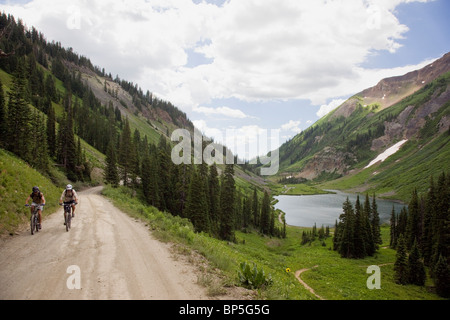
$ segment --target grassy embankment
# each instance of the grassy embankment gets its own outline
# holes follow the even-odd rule
[[[24,206],[26,199],[31,192],[32,186],[38,186],[43,193],[46,200],[46,205],[43,212],[44,217],[54,212],[58,209],[58,200],[63,189],[57,187],[49,178],[39,173],[24,162],[3,149],[0,149],[0,235],[12,234],[22,225],[27,223],[30,216],[30,210]],[[62,176],[58,177],[64,182]]]

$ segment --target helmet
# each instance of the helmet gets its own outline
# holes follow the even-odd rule
[[[66,190],[72,190],[73,188],[74,187],[70,184],[69,183],[66,187]]]
[[[36,186],[35,185],[32,189],[33,194],[35,192],[39,192],[39,188]]]

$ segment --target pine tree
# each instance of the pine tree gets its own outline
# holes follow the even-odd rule
[[[415,240],[408,258],[408,283],[420,286],[423,286],[425,283],[426,276],[424,263],[423,263],[419,249],[416,242]]]
[[[436,207],[435,209],[436,201],[435,186],[434,181],[432,175],[430,179],[429,190],[427,196],[425,210],[424,214],[423,235],[423,242],[422,246],[423,250],[423,256],[425,265],[430,266],[431,262],[432,253],[433,245],[433,230],[435,229]]]
[[[408,211],[406,207],[403,207],[400,212],[398,219],[398,221],[396,230],[397,236],[396,234],[397,239],[397,243],[398,245],[398,240],[400,235],[403,234],[405,237],[406,235],[407,224],[408,218]]]
[[[372,226],[370,219],[371,214],[369,213],[371,212],[370,203],[368,200],[368,196],[366,193],[366,203],[364,207],[362,212],[363,228],[363,235],[365,246],[366,255],[370,256],[374,255],[377,249],[377,245],[375,244]]]
[[[220,226],[219,235],[220,239],[224,240],[233,241],[234,239],[234,229],[233,231],[234,221],[235,190],[234,171],[233,164],[226,164],[224,173],[222,177],[221,187],[220,204]]]
[[[365,222],[363,218],[362,213],[361,207],[359,199],[359,194],[355,204],[355,223],[353,229],[353,243],[354,248],[353,257],[358,258],[362,258],[366,256],[366,249],[365,245],[366,245],[364,234],[365,226]]]
[[[252,209],[253,225],[256,227],[260,226],[259,225],[260,216],[259,211],[259,201],[256,188],[255,186],[253,192],[252,205]]]
[[[195,168],[192,170],[192,174],[189,189],[186,206],[185,213],[188,219],[190,219],[194,227],[197,232],[210,232],[209,224],[209,220],[208,211],[207,207],[205,190],[202,177],[200,175],[199,170]]]
[[[171,164],[172,164],[170,156],[170,148],[167,143],[165,137],[161,134],[157,149],[157,169],[159,198],[160,205],[159,209],[163,211],[166,210],[170,212],[172,193],[170,179],[172,170],[171,169]]]
[[[4,92],[2,83],[0,80],[0,147],[5,147],[6,143],[7,125],[7,112],[6,105],[4,97]]]
[[[53,107],[50,107],[48,111],[46,130],[47,141],[48,149],[50,157],[55,157],[56,155],[56,123],[55,112]]]
[[[73,117],[70,99],[72,99],[68,96],[72,94],[68,93],[65,99],[65,104],[67,112],[63,113],[63,118],[61,119],[57,136],[57,160],[60,165],[65,168],[68,178],[73,181],[77,181],[76,169],[77,155],[77,151],[76,147],[74,134],[73,129]]]
[[[315,241],[316,237],[318,236],[316,223],[314,223],[314,225],[312,229],[311,236],[312,234],[312,241]]]
[[[117,160],[116,153],[114,149],[113,144],[111,141],[110,143],[107,150],[106,157],[106,166],[104,176],[105,182],[112,185],[113,187],[117,187],[119,184],[120,179],[119,176],[117,168]]]
[[[19,61],[16,72],[15,72],[11,88],[9,95],[7,119],[7,124],[6,145],[9,150],[26,161],[31,160],[31,155],[29,145],[29,138],[31,135],[31,116],[27,101],[25,72],[22,61]]]
[[[408,214],[406,236],[406,241],[407,249],[411,248],[415,239],[417,239],[419,246],[421,243],[421,233],[419,227],[420,212],[419,211],[419,202],[418,198],[417,189],[414,189],[408,208]]]
[[[338,251],[339,249],[341,237],[341,235],[340,230],[341,232],[340,223],[339,225],[336,219],[335,222],[335,229],[332,241],[333,243],[333,249],[334,251]]]
[[[347,198],[343,205],[343,214],[340,215],[339,234],[340,238],[338,240],[338,251],[342,257],[348,258],[352,258],[354,254],[354,225],[355,223],[353,207],[347,196]]]
[[[63,130],[67,130],[65,135],[66,139],[63,143],[65,144],[66,148],[65,161],[64,159],[65,167],[67,172],[67,176],[70,180],[75,181],[77,180],[76,167],[78,157],[75,139],[73,121],[73,114],[70,102],[68,106],[66,126]]]
[[[30,162],[32,166],[39,170],[46,173],[49,169],[49,162],[47,142],[46,133],[45,134],[44,115],[39,115],[38,111],[34,111],[31,125],[34,131],[34,135],[30,139],[32,158],[31,156]]]
[[[243,228],[246,229],[250,226],[251,222],[251,215],[252,207],[251,198],[249,197],[244,197],[243,210]]]
[[[392,208],[390,220],[390,247],[392,248],[396,248],[397,244],[397,238],[396,229],[397,227],[396,222],[397,222],[395,210],[394,205]]]
[[[396,283],[398,284],[402,284],[403,285],[408,283],[408,263],[406,243],[403,233],[399,236],[398,243],[398,247],[396,256],[396,260],[394,264],[394,278]]]
[[[440,255],[447,259],[450,259],[450,188],[450,175],[448,176],[443,172],[438,179],[436,193],[436,212],[434,220],[433,241],[431,265],[435,265],[436,264]]]
[[[208,185],[209,209],[209,214],[211,225],[211,229],[212,233],[217,235],[219,230],[219,215],[220,206],[219,208],[220,200],[220,185],[218,175],[217,167],[214,162],[209,168]]]
[[[380,228],[380,220],[379,213],[377,207],[375,195],[374,193],[372,201],[371,216],[371,224],[373,239],[375,245],[381,245],[382,243],[381,233]]]
[[[262,234],[266,234],[266,235],[270,234],[270,216],[271,212],[270,203],[270,199],[268,194],[266,190],[264,194],[261,207],[261,217],[260,230]]]
[[[159,194],[157,171],[158,166],[157,164],[156,155],[153,154],[151,155],[147,152],[144,156],[142,163],[142,187],[145,198],[148,204],[157,208],[160,207]]]
[[[446,298],[450,298],[450,270],[449,265],[446,258],[445,258],[441,255],[440,255],[438,260],[437,261],[434,272],[435,278],[435,285],[437,294],[441,296]]]
[[[141,153],[139,151],[141,142],[140,133],[136,128],[133,134],[131,149],[131,154],[129,155],[130,159],[130,173],[131,179],[133,186],[137,186],[137,177],[141,175],[140,168],[141,170],[141,162],[140,155]]]
[[[121,170],[121,177],[124,186],[128,186],[130,181],[129,181],[131,174],[132,170],[132,162],[133,146],[131,136],[131,132],[128,119],[126,119],[125,123],[120,139],[118,162],[120,166]]]

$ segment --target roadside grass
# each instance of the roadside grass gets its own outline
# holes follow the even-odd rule
[[[430,300],[441,299],[432,292],[432,285],[429,279],[425,287],[397,285],[394,281],[393,264],[395,260],[396,251],[388,248],[389,238],[389,226],[382,226],[383,244],[374,256],[363,259],[343,259],[332,249],[332,237],[324,240],[324,246],[320,240],[301,246],[301,235],[303,231],[312,229],[287,226],[287,237],[284,239],[262,236],[256,231],[236,232],[236,240],[232,242],[221,241],[211,237],[207,234],[194,232],[192,225],[187,219],[172,216],[147,205],[140,200],[140,195],[124,187],[114,188],[106,186],[102,192],[118,207],[132,216],[146,222],[153,233],[159,240],[173,243],[181,249],[177,250],[189,256],[193,250],[207,259],[209,266],[200,282],[208,286],[212,282],[207,273],[218,269],[223,278],[222,283],[223,287],[241,286],[238,276],[240,262],[254,263],[264,270],[266,276],[272,279],[273,284],[254,290],[257,299],[280,300],[313,300],[317,298],[299,283],[295,276],[295,271],[306,268],[310,269],[300,276],[321,298],[333,300]],[[368,289],[366,284],[368,279],[367,266],[378,265],[381,271],[381,289]],[[210,289],[220,296],[222,291],[216,287]]]
[[[50,178],[44,176],[36,171],[23,161],[3,149],[0,149],[0,235],[13,234],[23,224],[27,222],[30,217],[30,212],[29,208],[24,207],[25,201],[30,193],[33,186],[38,186],[43,193],[46,200],[46,205],[43,211],[44,217],[54,212],[59,208],[58,201],[62,190],[54,185]]]

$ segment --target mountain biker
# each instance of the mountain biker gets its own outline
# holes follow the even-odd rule
[[[28,205],[29,200],[32,199],[31,210],[31,214],[33,214],[34,209],[37,205],[38,207],[38,212],[39,224],[38,226],[40,230],[42,226],[42,215],[43,205],[45,205],[45,198],[42,192],[41,193],[39,189],[36,185],[32,188],[32,192],[27,198],[25,204]]]
[[[60,206],[63,202],[67,202],[74,201],[71,206],[72,206],[72,217],[74,217],[75,205],[78,201],[78,197],[76,192],[71,184],[68,184],[62,193],[62,194],[59,201]]]

